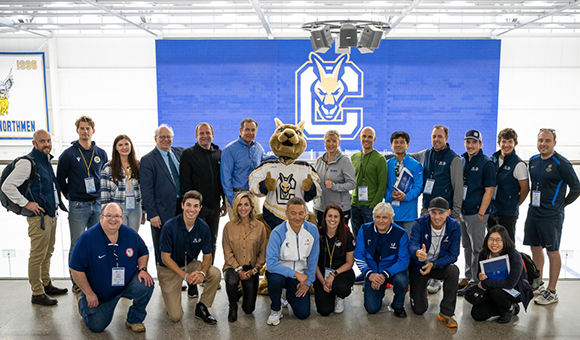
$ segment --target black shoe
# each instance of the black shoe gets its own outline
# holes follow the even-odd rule
[[[67,294],[68,290],[67,288],[61,288],[55,287],[51,281],[48,285],[44,286],[45,294],[54,296],[58,295],[62,295]]]
[[[207,324],[211,325],[215,325],[217,324],[217,320],[212,316],[206,306],[202,303],[198,303],[196,307],[195,313],[195,317],[200,319],[206,323]]]
[[[238,307],[237,303],[231,303],[229,306],[228,321],[233,323],[237,321],[237,315]]]
[[[513,315],[516,316],[518,315],[520,311],[520,307],[518,303],[513,303],[515,304],[512,304]]]
[[[460,296],[464,296],[466,291],[474,285],[475,284],[471,283],[467,285],[462,288],[461,288],[457,290],[457,295]]]
[[[511,320],[513,314],[514,313],[510,310],[505,313],[499,316],[497,320],[497,322],[502,324],[507,323],[509,323]]]
[[[390,307],[393,309],[394,313],[394,315],[399,318],[406,318],[407,316],[406,312],[404,308],[404,307],[399,308],[395,308],[392,303]]]
[[[197,285],[188,285],[187,292],[188,297],[191,298],[198,298],[199,294],[198,295],[198,290]]]
[[[44,306],[50,306],[55,305],[59,302],[57,300],[51,297],[46,294],[42,294],[38,295],[32,295],[31,302],[34,304],[36,304]]]

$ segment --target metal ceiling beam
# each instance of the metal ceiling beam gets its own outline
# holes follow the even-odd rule
[[[541,20],[545,18],[569,9],[574,7],[580,4],[580,0],[575,0],[568,4],[570,5],[565,6],[553,11],[548,12],[533,19],[517,24],[513,27],[497,34],[492,34],[492,36],[497,37],[505,34],[511,31],[518,29],[535,22]],[[561,23],[557,23],[555,24],[559,24]]]
[[[391,31],[407,16],[418,6],[425,0],[414,0],[398,17],[394,22],[390,23],[390,30],[386,31],[384,35],[388,34]]]
[[[40,31],[28,29],[20,26],[15,23],[11,20],[4,18],[0,17],[0,26],[8,27],[13,29],[22,31],[36,35],[46,38],[51,38],[53,34],[49,31],[44,31],[40,30]]]
[[[103,6],[95,1],[91,0],[82,0],[86,3],[89,4],[122,20],[147,32],[147,33],[151,34],[156,37],[160,37],[158,36],[160,35],[152,31],[145,25],[141,23],[136,23],[116,11],[110,9],[110,8]]]
[[[266,32],[269,39],[274,39],[274,36],[272,30],[268,21],[263,12],[258,0],[249,0],[249,1],[253,7]]]

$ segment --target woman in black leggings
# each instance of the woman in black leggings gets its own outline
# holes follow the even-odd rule
[[[521,255],[517,250],[506,229],[500,225],[496,225],[489,229],[488,233],[485,238],[483,248],[479,256],[479,262],[504,255],[508,255],[509,259],[510,270],[507,278],[494,280],[487,277],[487,275],[481,272],[481,266],[478,266],[479,270],[479,277],[480,281],[478,285],[481,289],[485,290],[486,298],[482,303],[473,306],[471,312],[472,317],[477,321],[484,321],[494,316],[498,316],[497,323],[509,323],[513,315],[517,315],[520,309],[519,305],[520,301],[526,309],[533,295],[532,289],[527,281],[527,277]],[[512,294],[506,292],[511,290]]]

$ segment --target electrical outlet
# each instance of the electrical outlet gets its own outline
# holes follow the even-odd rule
[[[2,252],[3,258],[15,258],[16,256],[15,250],[13,249],[3,249]]]
[[[562,257],[569,259],[572,259],[573,257],[573,255],[574,251],[572,250],[561,250],[561,253]]]

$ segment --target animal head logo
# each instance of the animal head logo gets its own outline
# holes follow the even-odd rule
[[[291,198],[294,197],[293,191],[296,187],[296,181],[293,177],[293,174],[290,174],[290,175],[286,177],[281,173],[279,175],[279,183],[280,193],[278,196],[281,201],[287,201]]]
[[[8,100],[10,96],[10,90],[13,86],[14,82],[12,74],[12,69],[10,69],[9,73],[5,80],[1,83],[0,84],[0,116],[3,116],[8,114],[9,102]]]
[[[272,135],[269,142],[272,152],[277,156],[281,163],[287,165],[291,164],[303,153],[306,148],[307,143],[304,137],[303,128],[305,122],[301,122],[296,125],[289,124],[285,124],[277,118],[275,118],[276,128],[275,132]]]
[[[311,51],[308,61],[301,66],[296,72],[296,121],[304,121],[304,132],[307,139],[316,139],[320,140],[324,138],[324,133],[329,129],[336,129],[343,139],[355,139],[362,127],[362,108],[347,107],[349,98],[359,98],[363,96],[363,72],[351,61],[349,54],[342,54],[333,61],[325,61],[317,54]]]

